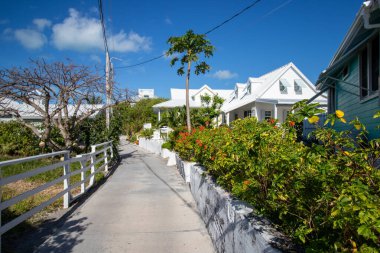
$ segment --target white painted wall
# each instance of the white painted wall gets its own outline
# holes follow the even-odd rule
[[[138,97],[141,98],[154,98],[154,89],[138,89]]]
[[[307,87],[308,88],[302,88],[302,94],[296,94],[294,90],[294,80],[297,79],[302,79],[302,77],[297,74],[294,70],[293,68],[289,68],[279,79],[286,79],[291,86],[292,87],[287,87],[288,94],[281,94],[279,80],[276,81],[261,97],[261,98],[268,99],[277,99],[275,98],[284,99],[299,99],[301,100],[310,98],[316,94],[311,88],[307,86],[307,80],[303,80]]]

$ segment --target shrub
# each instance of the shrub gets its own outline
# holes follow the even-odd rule
[[[170,142],[166,142],[162,144],[162,148],[169,149],[167,150],[172,150],[173,148],[172,144]]]
[[[153,134],[154,130],[152,129],[143,129],[145,130],[141,131],[140,135],[145,138],[147,139],[151,139],[153,136]]]
[[[314,134],[317,143],[307,146],[297,140],[297,131],[294,127],[306,117],[314,124],[318,121],[316,114],[320,112],[316,104],[307,106],[300,103],[295,105],[297,112],[291,115],[286,122],[279,127],[275,125],[275,121],[259,122],[254,118],[234,121],[232,128],[222,127],[215,129],[195,129],[192,133],[180,132],[174,147],[181,157],[187,160],[197,161],[204,165],[209,175],[216,179],[219,184],[236,196],[252,204],[259,213],[263,214],[279,225],[284,232],[293,237],[295,241],[302,245],[310,252],[329,252],[333,251],[354,252],[376,252],[380,245],[380,170],[375,167],[379,165],[380,153],[380,138],[367,142],[365,128],[357,119],[349,123],[361,132],[353,138],[350,131],[338,132],[333,129],[318,127]],[[327,117],[328,123],[333,124],[338,121],[345,124],[344,112],[339,111]]]
[[[20,123],[16,121],[10,121],[8,122],[0,122],[0,154],[5,155],[26,156],[38,154],[40,152],[39,143],[39,139],[33,134],[31,130]]]

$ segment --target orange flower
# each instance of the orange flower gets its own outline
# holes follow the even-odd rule
[[[214,161],[215,159],[214,155],[213,157],[212,155],[211,160]]]
[[[248,185],[250,184],[250,180],[246,180],[242,183],[247,186]]]
[[[289,124],[290,127],[294,127],[295,126],[295,122],[294,121],[290,121]]]

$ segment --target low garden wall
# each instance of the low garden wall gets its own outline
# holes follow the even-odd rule
[[[253,209],[243,202],[238,200],[234,200],[228,193],[214,183],[210,178],[205,175],[202,166],[191,165],[190,187],[191,192],[196,202],[201,217],[204,221],[217,252],[232,252],[236,253],[245,252],[260,252],[271,253],[287,251],[295,252],[291,241],[275,229],[268,220],[261,217],[256,216],[252,214]]]
[[[140,147],[146,150],[156,154],[161,154],[162,147],[161,149],[161,147],[164,142],[162,139],[153,139],[139,138],[139,147]]]
[[[294,247],[289,239],[275,229],[268,220],[253,215],[253,209],[243,202],[238,200],[234,200],[228,193],[214,183],[209,177],[205,175],[203,167],[196,165],[190,162],[185,162],[176,154],[177,166],[179,172],[186,182],[189,182],[191,192],[196,202],[201,217],[205,223],[215,248],[217,252],[232,252],[236,253],[245,252],[260,252],[271,253],[287,251],[295,252]],[[188,172],[186,167],[188,165]]]

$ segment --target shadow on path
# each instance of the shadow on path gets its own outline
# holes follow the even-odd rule
[[[62,234],[55,238],[52,237],[58,230],[64,227],[69,231],[76,232],[78,237],[87,228],[89,224],[84,224],[85,219],[75,219],[67,222],[72,215],[84,204],[92,197],[94,193],[106,183],[114,173],[119,166],[124,155],[128,156],[129,154],[122,154],[118,160],[111,165],[109,172],[106,176],[97,182],[93,187],[89,188],[87,192],[71,203],[70,209],[61,209],[50,215],[51,216],[36,227],[28,226],[28,229],[22,233],[16,238],[12,238],[8,240],[4,240],[2,246],[3,253],[19,253],[42,252],[40,251],[36,251],[38,247],[48,240],[53,240],[49,246],[49,251],[43,251],[46,252],[69,252],[77,244],[81,242],[74,237],[70,237],[70,234]]]

